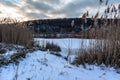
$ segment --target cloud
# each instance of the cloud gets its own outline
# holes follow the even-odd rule
[[[60,0],[43,0],[43,2],[53,5],[55,5],[58,4],[56,5],[60,4]]]
[[[76,0],[72,1],[66,5],[63,6],[58,9],[57,9],[53,11],[51,11],[51,14],[65,14],[67,18],[68,17],[78,17],[84,13],[84,11],[87,11],[87,7],[92,7],[90,8],[95,7],[97,7],[99,5],[97,0],[96,1],[92,1],[88,0],[90,1],[86,0]],[[94,6],[94,4],[95,4],[95,5]]]
[[[0,15],[2,12],[3,11],[0,11]]]
[[[102,7],[101,9],[105,10],[104,9],[104,7],[105,6],[100,6],[99,1],[100,0],[0,0],[0,5],[2,5],[2,7],[1,9],[3,10],[2,8],[4,7],[4,11],[2,11],[0,10],[2,13],[6,14],[6,15],[10,13],[10,14],[18,16],[22,16],[27,18],[30,19],[37,19],[52,18],[56,18],[73,17],[79,17],[85,12],[88,10],[91,14],[91,15],[96,13],[99,9],[99,8]],[[115,4],[120,2],[120,0],[109,0],[109,4],[114,3],[115,3]],[[6,8],[6,12],[5,10]],[[8,8],[8,12],[7,10]]]
[[[13,7],[17,7],[19,3],[17,0],[0,0],[0,4],[1,4]],[[20,1],[21,1],[22,0],[20,0]]]
[[[36,18],[37,19],[44,19],[48,17],[47,15],[41,13],[37,14],[33,12],[25,14],[27,18],[28,17],[32,19]],[[31,15],[32,15],[32,16],[31,17]]]
[[[31,9],[31,8],[33,9],[37,9],[41,11],[46,12],[50,10],[54,10],[53,9],[52,5],[51,7],[50,4],[48,4],[43,1],[36,0],[38,1],[30,0],[26,0],[25,2],[25,6],[24,4],[23,8],[27,8]],[[34,11],[33,10],[33,12],[34,12]]]

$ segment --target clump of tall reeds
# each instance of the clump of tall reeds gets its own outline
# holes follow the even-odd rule
[[[20,22],[16,19],[7,18],[4,18],[0,19],[0,42],[10,43],[15,44],[25,45],[25,46],[30,42],[32,38],[32,35],[31,32],[26,28],[22,26],[25,25],[21,22]]]
[[[94,27],[89,29],[88,34],[89,38],[93,38],[96,40],[94,41],[89,42],[93,44],[90,44],[91,47],[87,49],[82,49],[84,50],[79,52],[81,52],[72,63],[73,64],[77,65],[82,64],[85,66],[85,63],[91,64],[95,64],[99,65],[104,64],[107,66],[110,66],[116,68],[120,68],[120,34],[119,36],[120,32],[120,19],[119,21],[120,15],[119,15],[120,13],[120,4],[119,4],[117,9],[113,4],[111,7],[107,7],[104,13],[105,14],[100,17],[102,18],[98,18],[99,14],[99,12],[97,12],[95,16],[93,18],[94,23]],[[101,23],[102,24],[98,25],[98,19],[100,19]],[[100,4],[104,3],[102,2],[104,1],[100,0]],[[108,0],[106,0],[106,5],[108,4]],[[85,15],[84,13],[83,17]],[[109,17],[110,16],[112,17]]]

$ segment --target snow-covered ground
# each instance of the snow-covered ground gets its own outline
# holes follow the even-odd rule
[[[86,39],[72,38],[68,38],[54,39],[49,39],[39,38],[35,38],[34,40],[41,45],[45,45],[47,41],[48,42],[52,43],[53,42],[55,44],[59,45],[62,50],[63,54],[64,52],[67,53],[68,53],[68,49],[69,51],[70,49],[72,54],[77,53],[81,50],[79,49],[84,49],[82,48],[86,49],[92,46],[90,45],[97,40],[93,39]]]
[[[103,69],[94,65],[88,65],[86,69],[85,69],[81,66],[77,67],[69,64],[67,61],[60,57],[56,57],[55,55],[52,55],[46,52],[38,51],[34,51],[36,52],[30,53],[28,54],[26,59],[22,60],[19,64],[18,66],[11,64],[8,66],[7,66],[0,68],[0,80],[120,80],[120,74],[117,74],[113,68],[106,68],[104,67]]]
[[[93,65],[87,65],[86,63],[86,68],[82,68],[84,67],[81,65],[78,67],[75,66],[70,64],[64,59],[62,57],[58,57],[49,53],[48,51],[42,51],[38,50],[27,54],[27,57],[25,59],[21,60],[20,61],[19,65],[10,64],[7,66],[0,67],[0,80],[120,80],[120,74],[116,73],[116,70],[112,68],[107,68],[102,65],[98,67],[99,66]],[[69,42],[73,44],[70,45],[75,45],[71,47],[74,48],[79,48],[79,42],[84,41],[85,41],[86,44],[88,44],[88,40],[74,39],[45,39],[45,40],[52,41],[57,44],[59,45],[63,48],[67,48],[66,44],[67,45],[69,45]],[[43,40],[44,39],[37,39],[40,43],[43,42],[38,40]],[[66,53],[62,51],[61,54],[63,55]],[[15,50],[11,53],[13,54],[13,53]],[[71,56],[73,56],[72,54]]]
[[[84,44],[84,47],[88,47],[89,45],[90,40],[88,39],[84,39],[70,38],[65,38],[61,39],[63,38],[59,39],[50,39],[38,38],[34,38],[36,39],[34,40],[39,42],[40,45],[41,43],[41,45],[46,43],[47,42],[51,42],[52,44],[52,42],[58,45],[63,49],[71,48],[72,49],[77,49],[81,47],[82,45],[82,48]],[[92,38],[91,40],[93,40]],[[81,43],[82,43],[82,44],[81,45]]]

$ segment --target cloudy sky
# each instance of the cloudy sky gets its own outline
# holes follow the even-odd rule
[[[100,6],[99,1],[100,0],[0,0],[0,17],[7,17],[20,18],[18,17],[25,19],[23,20],[37,19],[58,18],[72,18],[81,17],[84,12],[89,11],[89,12],[91,16],[96,13],[100,8],[102,12],[103,10],[104,12],[104,7],[105,7],[104,5]],[[109,4],[113,3],[115,4],[119,4],[120,2],[120,0],[109,0]],[[105,1],[107,0],[102,0]]]

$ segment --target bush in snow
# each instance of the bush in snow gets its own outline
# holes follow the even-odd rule
[[[48,42],[47,41],[45,48],[45,49],[49,49],[51,51],[60,52],[61,50],[60,46],[58,46],[58,45],[53,43],[52,41],[52,43]]]
[[[4,54],[6,51],[5,49],[0,49],[0,54]]]
[[[26,52],[24,51],[20,51],[22,52],[15,53],[14,55],[10,56],[10,58],[11,60],[9,61],[17,64],[19,59],[21,58],[25,58],[26,56]]]

